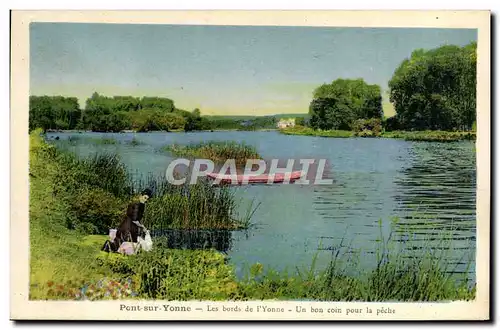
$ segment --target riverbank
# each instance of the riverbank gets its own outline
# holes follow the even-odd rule
[[[157,280],[153,267],[154,262],[161,262],[161,271],[176,275],[167,278],[173,281],[164,284],[168,291],[168,297],[172,299],[188,299],[187,292],[193,291],[196,297],[208,299],[226,299],[236,287],[231,271],[222,254],[212,251],[157,250],[159,254],[141,254],[132,259],[99,251],[108,237],[104,235],[89,235],[84,225],[79,226],[72,223],[82,219],[74,219],[74,206],[69,204],[66,197],[67,191],[61,184],[60,175],[69,169],[64,162],[57,158],[54,146],[48,144],[34,131],[30,138],[30,299],[121,299],[144,298],[151,294],[147,274],[153,274],[153,278]],[[87,215],[102,211],[99,196],[94,193],[94,199],[88,203]],[[116,204],[109,212],[121,213],[123,205]],[[109,214],[99,214],[105,217]],[[94,186],[96,192],[100,190]]]
[[[400,139],[408,141],[444,142],[452,142],[466,140],[476,140],[476,132],[472,131],[470,132],[462,131],[458,132],[446,131],[432,131],[428,130],[426,131],[398,131],[384,132],[378,136],[368,136],[371,138],[387,138]],[[288,135],[316,136],[321,137],[344,138],[357,137],[356,133],[352,131],[338,130],[317,130],[307,127],[293,127],[293,128],[280,129],[280,133]]]
[[[361,269],[354,275],[348,275],[344,266],[346,257],[334,252],[329,264],[315,267],[316,260],[311,260],[311,268],[288,274],[277,273],[258,264],[249,265],[248,276],[237,279],[234,269],[222,253],[212,250],[203,251],[167,249],[160,238],[156,238],[153,251],[128,257],[99,252],[106,235],[89,235],[86,226],[75,226],[83,219],[92,224],[92,213],[104,209],[110,225],[115,224],[114,214],[120,214],[127,199],[112,199],[108,193],[113,190],[118,194],[122,189],[119,185],[101,184],[109,179],[106,175],[110,171],[118,183],[117,165],[97,173],[95,179],[87,177],[90,173],[84,172],[77,176],[71,175],[75,169],[66,162],[54,157],[57,153],[54,146],[48,145],[34,132],[30,138],[30,246],[31,250],[30,299],[81,299],[82,295],[94,299],[130,298],[180,300],[206,299],[211,300],[290,299],[336,300],[341,301],[423,301],[473,299],[475,294],[474,287],[469,288],[466,282],[457,281],[444,271],[437,261],[427,256],[416,259],[407,259],[397,253],[397,246],[394,250],[381,247],[379,268],[373,269]],[[75,180],[78,187],[85,178],[85,191],[79,190],[78,198],[80,214],[75,218],[75,210],[66,181]],[[182,211],[181,204],[167,201],[170,211]],[[89,199],[80,193],[88,190],[92,192]],[[211,220],[221,221],[217,214],[212,214]],[[114,203],[101,205],[101,201],[110,200]],[[164,204],[161,200],[157,200],[159,207]],[[204,222],[210,227],[214,223]],[[153,227],[151,221],[146,227]],[[103,219],[99,212],[98,219]]]

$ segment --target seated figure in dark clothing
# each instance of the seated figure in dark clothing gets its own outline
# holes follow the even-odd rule
[[[116,231],[116,235],[113,241],[106,241],[102,249],[103,251],[110,252],[116,252],[123,242],[132,242],[137,243],[142,228],[144,228],[140,222],[143,217],[145,209],[145,204],[152,195],[152,191],[149,189],[145,189],[141,194],[139,198],[139,202],[129,204],[127,210],[125,217]]]

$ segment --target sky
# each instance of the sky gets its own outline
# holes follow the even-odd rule
[[[391,28],[290,27],[272,26],[201,26],[82,23],[30,23],[30,95],[58,95],[78,97],[81,105],[94,92],[105,95],[161,96],[173,99],[176,107],[187,110],[200,109],[203,115],[263,115],[285,113],[307,113],[314,88],[339,78],[363,78],[368,84],[379,84],[384,92],[384,110],[389,116],[393,110],[387,100],[387,84],[398,65],[417,48],[431,49],[446,44],[464,45],[477,40],[477,31],[469,29]]]

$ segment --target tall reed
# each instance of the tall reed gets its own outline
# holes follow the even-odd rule
[[[344,246],[345,235],[339,245],[331,248],[330,260],[326,268],[318,269],[318,253],[314,256],[310,267],[306,269],[298,269],[290,275],[287,271],[278,272],[272,269],[266,269],[260,264],[256,264],[249,268],[246,277],[240,283],[241,299],[307,299],[327,301],[361,301],[365,302],[378,301],[431,301],[470,300],[475,298],[476,286],[468,278],[468,266],[462,275],[457,274],[457,264],[464,262],[472,264],[473,256],[465,252],[456,264],[447,263],[450,253],[448,234],[443,235],[438,239],[417,243],[404,239],[395,230],[399,225],[395,218],[389,236],[383,238],[380,221],[380,235],[374,255],[375,268],[360,268],[359,253],[350,246]],[[413,237],[408,232],[403,235]]]
[[[121,221],[126,209],[126,204],[134,200],[141,191],[146,188],[152,189],[154,193],[153,197],[148,202],[144,220],[147,225],[153,229],[165,229],[169,228],[184,229],[238,229],[249,225],[249,219],[243,220],[238,219],[237,205],[232,191],[227,187],[216,187],[206,179],[199,179],[195,185],[187,183],[180,186],[172,184],[164,177],[148,175],[145,179],[136,179],[117,154],[112,152],[99,152],[83,158],[78,157],[67,150],[56,150],[54,158],[58,167],[56,177],[54,191],[62,196],[71,205],[77,222],[70,227],[79,227],[78,221],[85,221],[84,228],[91,233],[105,233],[109,226],[115,225]]]
[[[142,189],[142,187],[152,187],[155,192],[153,198],[149,199],[144,218],[145,226],[155,229],[240,229],[248,226],[250,222],[249,216],[239,220],[237,215],[238,206],[236,203],[234,193],[229,187],[225,186],[216,187],[208,179],[199,179],[196,184],[191,184],[187,181],[181,185],[175,185],[170,183],[163,177],[159,177],[149,176],[145,181],[136,183],[137,189]]]

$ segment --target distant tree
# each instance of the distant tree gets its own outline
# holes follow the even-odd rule
[[[349,80],[351,79],[338,79],[329,84],[324,84],[318,87],[314,92],[314,97],[310,104],[309,111],[311,127],[318,129],[333,129],[348,130],[352,129],[354,121],[358,119],[383,118],[381,91],[379,85],[369,85],[361,79]]]

